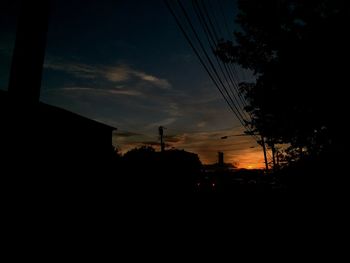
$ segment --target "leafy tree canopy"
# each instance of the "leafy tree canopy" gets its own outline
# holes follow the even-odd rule
[[[343,124],[346,118],[345,86],[347,82],[345,69],[348,62],[349,44],[346,27],[349,23],[349,13],[348,2],[344,0],[321,0],[315,1],[293,0],[239,0],[239,13],[235,21],[240,25],[240,29],[234,32],[236,42],[222,41],[217,48],[216,53],[225,63],[238,63],[244,68],[253,70],[257,78],[256,83],[241,83],[240,87],[250,105],[246,109],[251,112],[253,118],[250,125],[255,129],[268,138],[268,143],[289,143],[294,147],[305,148],[311,153],[316,153],[330,147],[337,147],[343,143],[339,134],[343,132]]]

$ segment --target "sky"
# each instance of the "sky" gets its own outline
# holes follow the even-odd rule
[[[217,151],[225,152],[225,162],[232,163],[241,168],[263,168],[263,156],[261,148],[249,136],[230,136],[225,140],[221,140],[222,136],[241,134],[243,129],[215,87],[188,44],[162,0],[139,1],[133,0],[103,0],[95,1],[71,0],[52,0],[47,46],[41,92],[41,101],[63,108],[117,128],[113,136],[113,144],[123,152],[142,145],[150,145],[159,148],[158,127],[165,126],[165,141],[168,148],[182,149],[199,154],[201,161],[208,164],[217,162]],[[0,89],[7,89],[9,71],[15,35],[18,0],[5,1],[5,7],[1,10],[0,67]],[[222,1],[234,31],[235,27],[233,20],[236,10],[235,1]]]

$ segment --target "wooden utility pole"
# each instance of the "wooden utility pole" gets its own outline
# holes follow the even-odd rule
[[[266,172],[270,171],[269,170],[267,157],[266,148],[264,137],[261,135],[261,140],[263,149],[265,164]]]
[[[261,134],[261,144],[263,148],[264,158],[265,162],[266,172],[270,171],[269,170],[267,156],[265,141],[263,136]],[[228,137],[235,136],[249,136],[253,134],[238,134],[236,135],[230,135],[221,137],[221,139],[227,139]]]
[[[273,143],[271,147],[272,153],[273,168],[274,172],[275,171],[277,167],[276,164],[276,149],[274,144]]]

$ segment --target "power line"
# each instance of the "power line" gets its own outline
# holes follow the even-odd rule
[[[228,68],[230,78],[232,82],[232,86],[233,86],[238,96],[241,103],[242,103],[243,107],[247,107],[247,103],[245,99],[241,94],[239,90],[239,84],[236,76],[238,76],[238,72],[236,71],[235,66],[231,64],[227,64],[223,62],[223,63],[227,69]],[[209,21],[209,22],[213,28],[213,29],[215,33],[215,29],[214,24],[211,20],[208,10],[203,1],[203,5],[204,11],[208,17]],[[229,35],[228,23],[226,17],[221,4],[220,8],[221,12],[221,16],[222,16],[224,20],[224,24],[226,25],[226,29]],[[248,119],[252,120],[253,118],[250,112],[248,114],[250,116],[246,119]],[[258,141],[259,140],[255,135],[251,135],[255,138],[254,139]],[[214,21],[218,21],[215,16],[215,13],[214,16]],[[247,115],[247,111],[243,111],[245,115],[246,117]],[[219,43],[219,39],[218,38],[216,39],[217,43]],[[234,41],[232,37],[234,36],[232,34],[231,38],[233,42]],[[214,9],[211,5],[211,10],[215,10]],[[221,2],[219,2],[220,6]],[[216,36],[217,37],[217,34],[215,34]]]
[[[245,116],[245,117],[248,121],[251,116],[248,116],[245,110],[244,111],[245,106],[247,106],[246,102],[244,101],[240,95],[240,93],[238,89],[238,85],[236,82],[234,74],[232,74],[232,72],[228,66],[227,64],[220,60],[221,63],[224,67],[226,73],[231,83],[231,85],[228,83],[230,90],[234,97],[237,104],[239,105],[242,112]],[[216,38],[216,40],[213,40],[215,48],[216,48],[219,42],[219,39]],[[210,17],[208,12],[206,12],[209,17],[208,18],[210,22]],[[215,55],[216,60],[219,61],[218,57]],[[207,26],[208,31],[210,32],[209,26]],[[206,25],[208,25],[207,24],[204,18],[203,18]],[[213,28],[212,29],[215,33],[215,28]],[[214,54],[214,47],[212,47],[213,52]],[[233,90],[232,88],[233,86]],[[238,96],[238,100],[237,98]]]
[[[196,48],[188,33],[186,31],[175,12],[167,0],[164,1],[167,7],[174,18],[178,26],[184,35],[187,41],[190,45],[192,49],[195,53],[197,57],[216,87],[219,91],[228,105],[239,121],[249,132],[249,133],[256,141],[260,145],[259,140],[249,126],[245,122],[243,117],[241,113],[236,104],[232,98],[228,92],[226,87],[221,78],[210,57],[194,27],[192,22],[186,10],[182,4],[180,0],[177,0],[177,4],[178,4],[181,10],[197,41],[209,65],[207,65]],[[206,9],[204,4],[204,12],[206,12],[210,23],[213,29],[214,38],[217,38],[217,34]],[[219,62],[218,64],[223,75],[225,76]],[[237,84],[232,86],[237,88]],[[220,87],[221,84],[222,90]],[[227,98],[225,95],[226,92]],[[225,92],[224,94],[223,89]],[[229,99],[228,101],[227,96]]]
[[[191,130],[193,131],[187,130],[182,130],[172,128],[167,126],[167,129],[170,131],[172,131],[184,134],[185,133],[191,134],[208,133],[216,133],[226,131],[224,132],[231,130],[239,128],[242,128],[242,125],[238,125],[236,126],[235,126],[228,128],[217,130],[201,130],[203,131],[195,130]]]
[[[228,37],[228,39],[234,42],[233,35],[230,31],[227,18],[223,8],[222,1],[223,0],[218,0],[218,4],[221,15],[224,21],[224,26],[226,30]],[[236,77],[238,75],[237,72],[233,66],[231,68],[231,64],[229,64],[229,67],[234,78],[236,83],[237,88],[239,85],[238,81]],[[245,101],[245,99],[241,96],[240,92],[238,92],[238,96],[243,100]],[[214,19],[216,20],[215,13],[214,15]],[[209,2],[210,4],[210,1]]]
[[[200,20],[203,20],[202,25],[204,22],[204,26],[207,30],[205,31],[208,31],[207,38],[210,43],[209,38],[210,38],[214,44],[215,47],[219,41],[214,25],[211,19],[208,11],[206,7],[203,2],[203,11],[208,18],[208,20],[209,26],[206,22],[206,20],[197,1],[198,0],[193,0],[193,6],[197,5],[199,11],[195,13],[198,15],[203,18]],[[238,86],[237,81],[232,81],[233,86],[240,99],[243,106],[245,105],[246,106],[247,104],[244,99],[240,96],[240,92],[238,90]],[[242,125],[253,134],[253,133],[249,126],[245,123]],[[257,141],[260,140],[253,135],[251,136]],[[243,113],[247,116],[245,111],[241,109]],[[247,119],[252,118],[251,117],[250,113]],[[235,79],[234,74],[231,73],[233,78],[234,79]],[[235,100],[238,105],[237,99],[235,96]],[[234,95],[234,93],[231,88],[231,91]],[[209,27],[210,25],[211,29],[210,31]],[[224,64],[226,68],[226,64],[224,63]],[[218,58],[215,55],[216,59]],[[220,65],[218,61],[219,67]],[[213,31],[213,33],[210,32]],[[224,74],[223,71],[222,74]],[[209,37],[208,36],[209,33]]]
[[[189,17],[187,12],[182,4],[180,0],[178,0],[178,3],[186,18],[186,19],[190,26],[205,55],[211,67],[214,72],[216,77],[218,78],[219,82],[223,88],[230,100],[231,100],[232,104],[236,110],[236,114],[237,116],[238,114],[242,121],[242,125],[244,125],[244,119],[232,98],[229,94],[226,87],[223,83],[223,82],[218,73],[206,50],[205,50],[204,46],[197,33],[196,30],[195,30],[191,20]]]
[[[243,126],[245,126],[243,121],[241,119],[238,112],[236,112],[224,94],[212,73],[195,47],[192,40],[190,38],[186,31],[182,25],[174,11],[167,0],[165,0],[165,2],[168,8],[175,20],[178,26],[184,35],[186,39],[195,53],[197,57],[216,87],[219,91],[228,105],[239,121]],[[185,15],[186,19],[190,26],[195,36],[201,47],[204,54],[211,66],[215,74],[215,70],[216,71],[198,35],[195,30],[191,21],[186,11],[180,1],[178,0],[177,2]],[[235,105],[233,107],[237,108]],[[214,75],[217,75],[217,71],[216,74]]]
[[[234,73],[232,72],[231,65],[227,66],[227,64],[222,62],[227,70],[232,82],[232,86],[233,86],[243,106],[247,106],[247,104],[244,99],[241,95],[238,89],[239,85]],[[213,23],[209,12],[204,2],[202,2],[203,10],[206,15],[208,18],[209,25],[210,25],[214,33],[215,39],[216,39],[215,47],[217,46],[220,41],[218,35],[216,34],[216,30],[217,30],[214,25],[215,21],[218,26],[218,29],[220,29],[220,26],[216,17],[214,13],[213,18],[214,22]],[[215,10],[214,9],[211,5],[211,10]],[[225,19],[224,13],[222,15]],[[194,1],[197,2],[197,3],[199,7],[197,0]],[[244,111],[243,111],[244,113],[246,112]]]
[[[211,31],[202,11],[199,7],[198,2],[193,0],[192,2],[194,10],[202,27],[207,39],[208,43],[214,53],[214,51],[218,40],[216,39],[215,41],[215,37]],[[235,85],[228,71],[227,66],[226,64],[219,60],[217,56],[215,56],[216,61],[219,66],[221,73],[224,77],[226,82],[233,97],[241,112],[246,116],[245,111],[241,108],[245,106],[244,105],[241,101],[241,106],[240,104],[235,93],[232,89],[229,83],[230,81],[233,86]],[[223,65],[226,72],[226,75],[221,65],[222,64]]]
[[[223,82],[218,73],[205,48],[198,34],[194,28],[193,24],[186,10],[182,4],[180,0],[177,1],[187,21],[199,44],[213,71],[218,80],[225,92],[228,97],[232,103],[232,104],[236,111],[234,111],[235,114],[243,126],[246,126],[244,119],[241,113],[236,104],[228,92],[226,87]]]

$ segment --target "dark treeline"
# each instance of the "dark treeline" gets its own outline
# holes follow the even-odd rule
[[[148,146],[143,146],[132,149],[124,154],[113,148],[112,155],[113,170],[111,174],[116,181],[114,185],[118,188],[118,192],[139,193],[144,193],[148,194],[157,193],[221,193],[230,194],[278,192],[286,190],[286,183],[281,176],[276,176],[272,174],[265,175],[263,170],[255,170],[237,169],[233,165],[216,163],[211,165],[203,165],[200,160],[197,154],[188,152],[183,150],[174,149],[162,151],[157,151],[153,148]]]
[[[202,165],[197,154],[192,153],[182,150],[177,150],[175,149],[162,152],[157,152],[154,148],[146,146],[132,149],[123,155],[114,150],[113,151],[113,156],[114,170],[117,180],[116,185],[124,190],[132,192],[157,192],[161,191],[166,192],[193,192],[195,183],[200,177],[202,169]]]
[[[268,145],[274,150],[276,146],[282,144],[290,147],[280,154],[289,168],[284,171],[298,178],[295,183],[301,185],[307,180],[314,184],[325,179],[322,174],[341,184],[343,167],[346,166],[346,147],[347,141],[344,128],[347,118],[347,99],[346,92],[347,76],[346,72],[349,55],[349,43],[346,26],[349,22],[349,14],[348,1],[336,0],[303,1],[299,0],[273,0],[269,1],[249,0],[238,1],[239,11],[236,21],[241,28],[234,33],[236,42],[222,40],[215,53],[226,63],[236,63],[255,72],[256,82],[250,83],[240,83],[241,90],[249,104],[245,109],[251,114],[252,119],[249,124],[255,132],[265,137]]]

